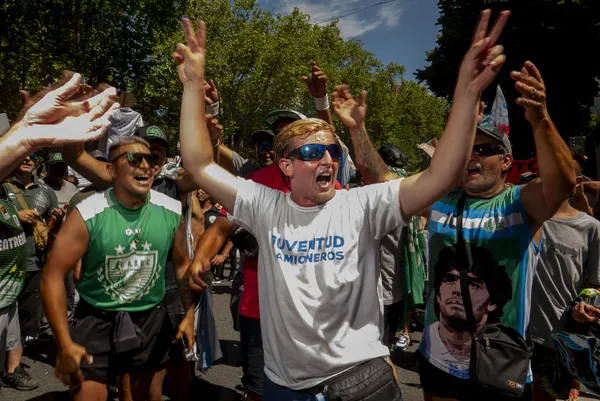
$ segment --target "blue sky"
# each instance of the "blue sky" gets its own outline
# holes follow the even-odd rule
[[[339,19],[338,25],[344,38],[355,38],[363,41],[365,49],[372,52],[381,60],[386,63],[395,62],[407,68],[405,78],[414,79],[413,73],[419,68],[425,66],[426,51],[432,49],[435,45],[438,28],[435,24],[439,15],[436,0],[397,0],[393,2],[377,6]],[[315,23],[333,18],[363,7],[380,2],[380,0],[261,0],[260,6],[272,12],[288,13],[297,7],[303,12],[311,15],[311,21]]]

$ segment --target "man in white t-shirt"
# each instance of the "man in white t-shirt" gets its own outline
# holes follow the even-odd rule
[[[299,120],[287,126],[274,140],[275,158],[281,171],[291,182],[291,192],[287,194],[233,176],[213,161],[213,151],[204,119],[198,117],[197,110],[204,107],[204,67],[205,25],[200,21],[197,36],[190,21],[184,18],[188,46],[179,43],[173,57],[179,62],[178,75],[184,87],[181,110],[180,135],[183,162],[194,181],[229,211],[239,223],[247,227],[255,236],[259,244],[259,286],[261,321],[265,359],[265,378],[263,401],[312,400],[328,393],[329,379],[346,376],[349,369],[369,395],[365,400],[401,400],[392,367],[384,362],[390,351],[380,341],[383,327],[383,310],[379,264],[379,240],[390,231],[404,224],[407,218],[427,207],[452,188],[464,171],[474,139],[481,92],[491,83],[505,60],[501,46],[493,46],[503,27],[501,23],[486,37],[489,12],[485,12],[478,29],[485,38],[472,45],[463,62],[448,123],[429,168],[418,175],[346,191],[336,191],[334,187],[341,150],[335,141],[331,126],[318,119]],[[364,166],[359,166],[364,172],[386,166],[368,139],[364,123],[366,112],[366,92],[362,92],[359,105],[344,87],[339,87],[334,96],[334,106],[344,125],[368,145],[355,150],[363,153]],[[205,288],[201,272],[190,270],[193,286]],[[391,379],[373,388],[367,384],[385,375]],[[377,361],[382,370],[367,372],[366,366],[373,367]]]

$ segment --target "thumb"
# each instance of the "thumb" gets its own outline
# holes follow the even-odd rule
[[[84,362],[88,365],[93,363],[93,356],[85,352],[85,353],[82,358],[83,362]]]
[[[176,47],[177,52],[185,59],[183,60],[190,58],[192,55],[192,53],[188,46],[185,45],[181,43],[178,43]]]
[[[306,76],[302,76],[301,79],[305,84],[309,85],[310,83],[309,78]]]
[[[184,335],[183,331],[182,331],[181,327],[179,327],[176,334],[174,339],[173,342],[176,343],[182,340]]]

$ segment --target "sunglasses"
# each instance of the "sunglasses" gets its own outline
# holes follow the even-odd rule
[[[303,161],[314,161],[321,160],[324,156],[326,151],[328,151],[333,161],[339,161],[342,155],[342,149],[340,145],[336,144],[325,145],[319,144],[308,144],[295,149],[289,153],[286,157],[287,158],[295,157],[296,158]]]
[[[263,141],[256,145],[256,146],[257,151],[260,153],[267,151],[272,151],[273,149],[272,143],[268,141]]]
[[[133,152],[124,152],[112,160],[111,163],[113,163],[123,156],[126,156],[128,164],[132,167],[137,168],[141,166],[143,160],[146,160],[150,168],[154,168],[158,163],[158,155],[154,154],[150,154]]]
[[[38,160],[39,156],[39,155],[35,153],[31,153],[30,155],[29,153],[29,157],[33,162],[34,160],[34,162]]]
[[[483,144],[477,144],[473,145],[473,150],[476,155],[486,157],[495,155],[504,154],[506,151],[504,147],[497,144],[485,143]]]

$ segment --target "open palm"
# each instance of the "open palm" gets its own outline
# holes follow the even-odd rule
[[[194,28],[190,19],[184,18],[183,23],[187,41],[187,45],[179,43],[176,48],[176,52],[173,53],[173,57],[178,63],[178,73],[180,81],[183,85],[192,84],[204,85],[205,46],[205,42],[206,27],[203,21],[198,21],[198,31],[194,33]]]
[[[349,129],[355,129],[361,126],[364,122],[367,110],[366,105],[366,91],[361,91],[361,92],[358,104],[350,93],[347,85],[340,85],[342,86],[337,86],[333,94],[333,101],[332,105],[335,113],[345,126]]]

